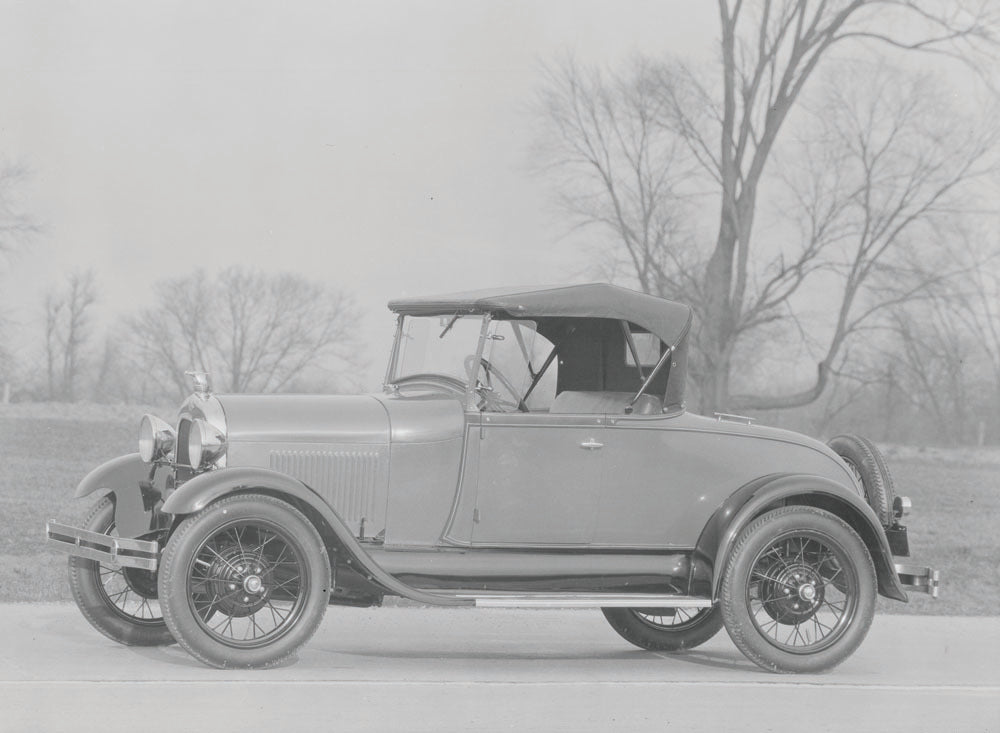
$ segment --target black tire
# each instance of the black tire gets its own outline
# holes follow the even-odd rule
[[[73,597],[84,617],[93,627],[109,638],[124,645],[153,646],[172,644],[174,640],[162,617],[157,597],[157,578],[155,572],[116,566],[71,555],[69,559],[69,583]],[[96,504],[83,522],[83,528],[103,534],[113,534],[115,524],[114,505],[110,497],[105,497]]]
[[[723,624],[720,608],[716,605],[710,608],[690,609],[656,608],[602,608],[602,612],[614,630],[625,639],[638,647],[654,651],[676,652],[694,648],[708,641],[722,628]]]
[[[161,558],[159,587],[164,619],[179,644],[199,661],[216,668],[263,668],[277,666],[290,658],[316,631],[327,607],[331,584],[331,568],[326,548],[316,529],[302,513],[284,501],[267,495],[244,494],[223,498],[184,520],[170,538]]]
[[[752,661],[766,670],[784,673],[810,673],[828,670],[848,658],[865,638],[873,618],[877,593],[875,570],[867,547],[851,527],[833,514],[814,507],[786,506],[769,512],[753,520],[740,534],[727,561],[720,594],[723,622],[735,645]]]
[[[876,446],[866,438],[856,435],[847,434],[833,437],[827,445],[845,461],[863,485],[867,502],[875,512],[884,528],[894,524],[893,506],[894,498],[894,483],[884,458]]]

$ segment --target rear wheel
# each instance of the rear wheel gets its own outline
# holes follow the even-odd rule
[[[813,507],[786,506],[761,515],[741,532],[727,561],[720,593],[722,615],[727,630],[737,647],[760,667],[777,672],[818,672],[832,668],[851,655],[865,638],[873,617],[877,592],[875,569],[865,544],[849,525],[830,513]]]
[[[614,630],[631,643],[642,648],[657,651],[679,651],[693,648],[711,639],[723,626],[720,609],[717,605],[710,608],[693,609],[673,608],[603,608],[602,612]]]
[[[110,639],[125,645],[154,646],[174,643],[174,639],[163,620],[158,599],[156,572],[132,568],[126,568],[72,555],[69,559],[69,579],[72,595],[86,620],[95,628]],[[83,528],[101,534],[115,535],[115,507],[110,497],[105,497],[96,504],[83,523]]]
[[[159,588],[165,621],[180,644],[197,659],[210,666],[222,668],[258,668],[276,666],[292,656],[317,630],[329,599],[331,572],[326,548],[314,526],[300,512],[287,503],[270,496],[247,494],[224,498],[183,521],[171,537],[163,553],[160,568]]]

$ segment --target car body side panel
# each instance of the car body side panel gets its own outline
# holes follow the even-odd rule
[[[438,545],[453,507],[458,481],[463,445],[462,436],[451,439],[426,443],[411,443],[393,444],[391,451],[390,489],[385,538],[386,545],[431,546]]]
[[[684,413],[672,416],[609,416],[606,431],[601,499],[594,545],[693,548],[705,524],[723,502],[741,487],[759,477],[778,472],[810,474],[844,485],[846,491],[856,490],[851,476],[841,462],[819,443],[785,431],[723,422]]]
[[[377,397],[389,415],[391,444],[390,453],[388,516],[384,541],[386,545],[429,546],[438,545],[455,503],[462,458],[467,417],[458,398],[429,393],[425,395],[407,396],[390,395]]]
[[[466,546],[470,545],[473,531],[477,494],[476,489],[479,479],[479,444],[483,435],[481,423],[482,413],[469,413],[464,451],[459,480],[459,488],[451,512],[441,539],[443,545]]]
[[[374,395],[375,399],[382,405],[389,417],[390,439],[393,444],[423,444],[449,440],[462,437],[466,420],[461,400],[450,396],[444,396],[439,393],[427,393],[422,395]]]

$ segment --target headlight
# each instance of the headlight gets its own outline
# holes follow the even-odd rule
[[[193,468],[199,468],[214,462],[221,456],[225,447],[225,438],[220,432],[205,421],[200,419],[194,419],[191,424],[188,436],[188,457],[190,464]]]
[[[148,463],[166,456],[175,448],[176,435],[172,427],[164,421],[150,414],[146,414],[141,419],[139,429],[139,454],[142,460]]]

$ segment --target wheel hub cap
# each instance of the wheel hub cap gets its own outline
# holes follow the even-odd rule
[[[812,616],[823,600],[823,580],[811,566],[802,564],[791,564],[784,567],[772,567],[768,575],[772,578],[762,585],[762,597],[770,599],[763,604],[765,612],[776,621],[782,624],[795,625]]]
[[[272,571],[266,559],[250,556],[236,548],[227,548],[217,556],[208,575],[210,580],[209,596],[218,599],[215,604],[216,608],[226,614],[235,617],[246,617],[258,612],[267,602],[270,588],[273,582]]]

